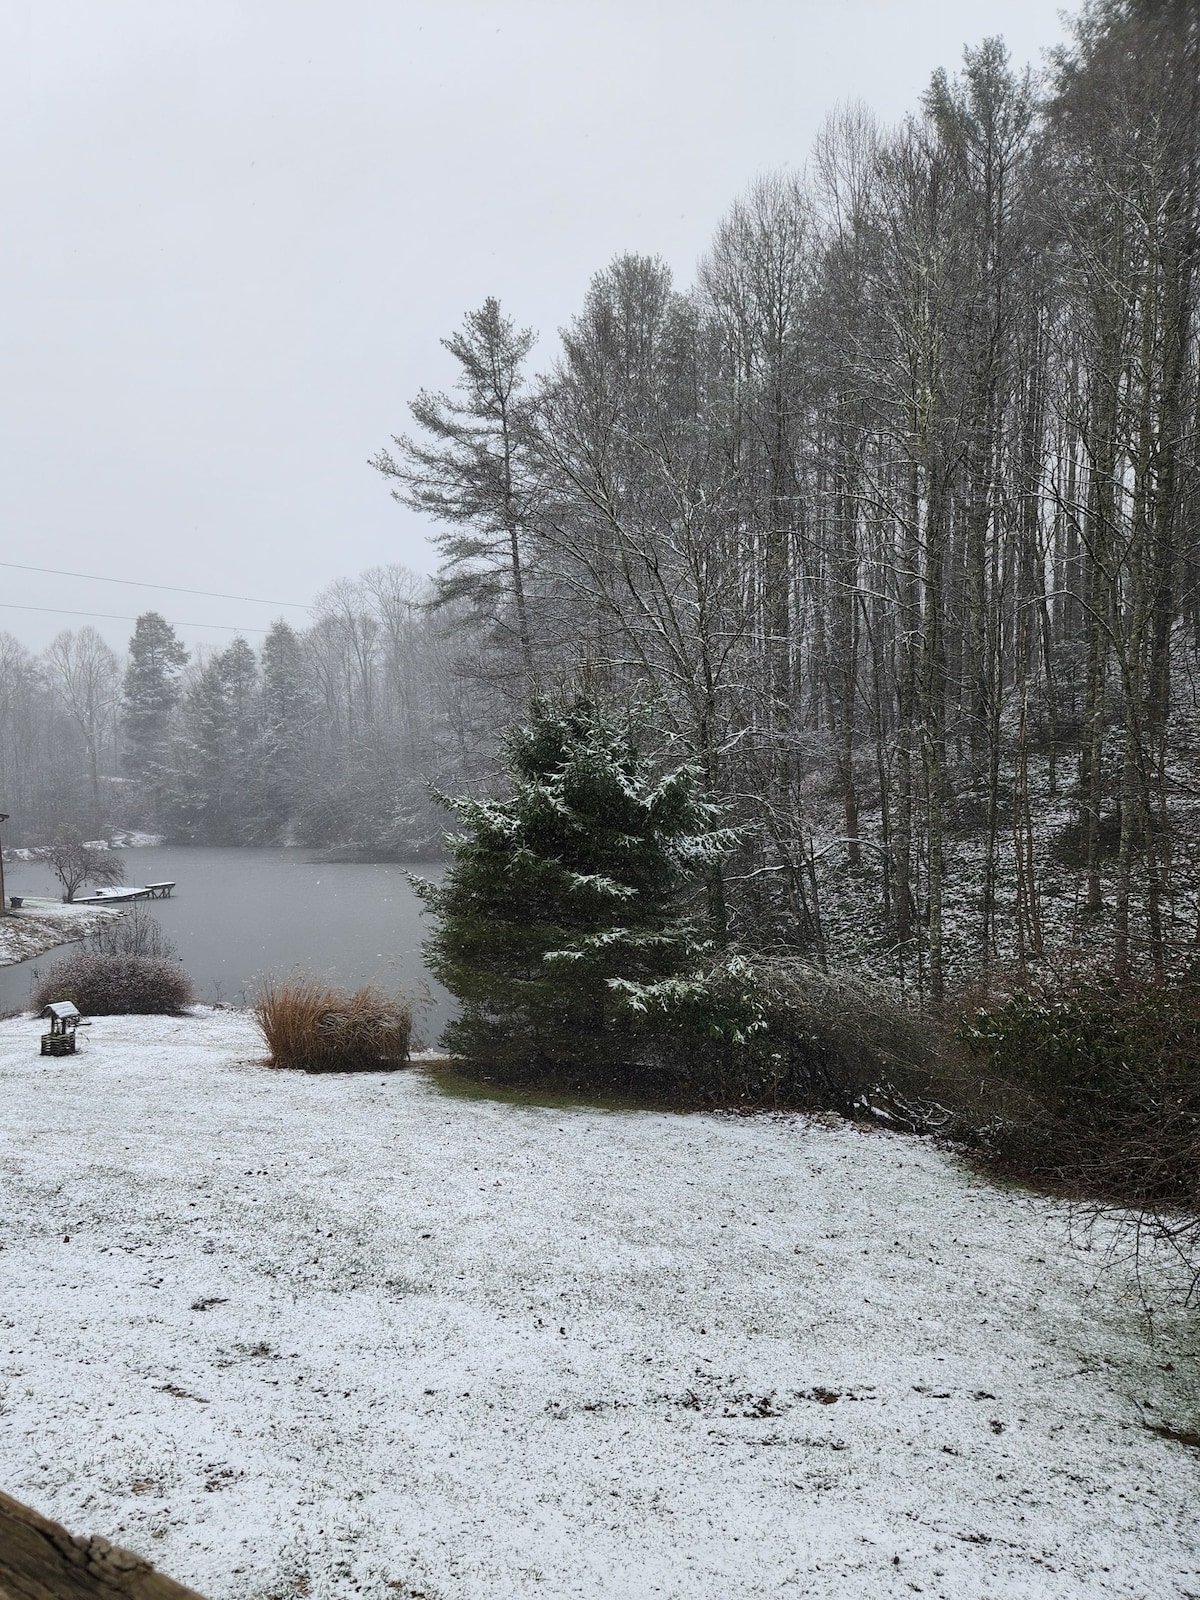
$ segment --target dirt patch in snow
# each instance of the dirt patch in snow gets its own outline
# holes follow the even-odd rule
[[[1196,1322],[1161,1296],[1148,1320],[1129,1281],[1073,1242],[1061,1205],[987,1184],[920,1140],[781,1117],[674,1116],[445,1097],[422,1072],[327,1078],[270,1072],[247,1016],[218,1010],[181,1018],[98,1018],[77,1057],[43,1062],[30,1018],[0,1025],[0,1487],[79,1531],[104,1533],[215,1600],[249,1597],[712,1597],[1057,1597],[1200,1595],[1195,1510],[1200,1454],[1179,1437],[1196,1429]]]

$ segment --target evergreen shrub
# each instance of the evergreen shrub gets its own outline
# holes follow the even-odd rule
[[[408,1061],[412,1037],[412,1007],[403,997],[386,995],[370,985],[351,991],[334,988],[312,976],[264,984],[253,1011],[268,1047],[270,1066],[316,1072],[361,1071],[400,1066]]]
[[[1088,1196],[1140,1207],[1180,1206],[1200,1211],[1200,982],[1124,983],[1092,979],[1016,995],[964,1022],[959,1035],[973,1062],[957,1109],[965,1133],[991,1164],[1012,1174]]]
[[[680,1097],[699,1103],[797,1109],[884,1120],[903,1127],[923,1129],[935,1044],[930,1028],[886,987],[843,976],[837,978],[800,959],[727,954],[705,971],[655,986],[621,986],[627,1003],[643,1015],[645,1035],[657,1044],[659,1076]]]
[[[38,982],[32,996],[32,1006],[37,1012],[53,1001],[71,1001],[84,1016],[127,1014],[177,1014],[194,1001],[192,983],[179,961],[151,956],[81,950],[55,962]]]

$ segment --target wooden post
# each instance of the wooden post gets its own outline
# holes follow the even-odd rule
[[[202,1600],[196,1592],[158,1573],[148,1562],[98,1536],[88,1538],[76,1535],[0,1492],[0,1600]]]
[[[9,909],[5,895],[2,842],[0,840],[0,915],[6,915]],[[0,813],[0,823],[6,822],[9,818],[9,814]]]

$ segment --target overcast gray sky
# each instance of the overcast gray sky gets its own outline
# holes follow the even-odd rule
[[[390,560],[429,571],[428,528],[393,502],[366,458],[406,425],[406,403],[420,387],[445,387],[452,373],[438,342],[490,293],[543,336],[534,357],[549,364],[558,328],[578,309],[590,275],[623,250],[662,254],[685,284],[722,213],[759,172],[803,163],[824,115],[840,102],[862,99],[886,122],[912,110],[934,67],[958,65],[964,44],[1002,33],[1020,65],[1063,37],[1054,0],[327,0],[0,0],[0,125],[3,134],[0,329],[5,377],[0,404],[0,560],[306,604],[329,581]],[[0,569],[0,602],[132,615],[153,606],[175,621],[188,641],[219,647],[233,635],[200,623],[263,629],[280,609]],[[35,647],[88,618],[0,608],[0,625]],[[131,628],[117,619],[94,622],[118,646]]]

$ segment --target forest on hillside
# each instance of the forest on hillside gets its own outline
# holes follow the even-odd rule
[[[0,635],[0,796],[28,841],[54,827],[157,826],[177,840],[355,846],[403,855],[435,851],[444,820],[428,791],[485,790],[495,777],[498,734],[536,701],[580,690],[631,715],[654,757],[693,763],[739,841],[721,887],[732,937],[760,949],[800,949],[910,977],[937,1004],[949,983],[998,961],[1046,962],[1069,950],[1102,952],[1119,972],[1175,970],[1194,959],[1200,934],[1200,484],[1197,248],[1200,237],[1200,13],[1192,0],[1101,0],[1086,7],[1044,75],[1015,70],[999,39],[967,51],[958,73],[935,72],[918,108],[899,127],[882,127],[860,106],[832,114],[804,167],[759,179],[732,205],[686,287],[658,259],[623,255],[595,274],[577,314],[534,365],[534,336],[490,299],[445,340],[455,382],[412,402],[412,425],[372,462],[399,498],[431,518],[442,565],[431,585],[393,567],[330,588],[304,630],[277,623],[256,654],[245,641],[191,662],[162,618],[143,616],[126,663],[88,630],[61,635],[40,659]]]

